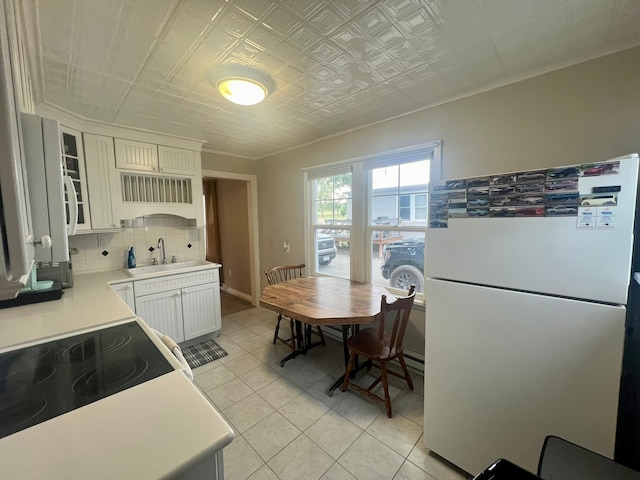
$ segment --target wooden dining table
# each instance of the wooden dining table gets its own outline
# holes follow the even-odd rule
[[[386,295],[389,303],[397,298],[383,287],[335,277],[304,277],[290,280],[265,287],[259,300],[260,306],[296,320],[298,345],[295,351],[285,357],[281,362],[281,367],[288,360],[306,352],[318,344],[310,344],[310,335],[304,335],[301,323],[316,326],[334,326],[341,327],[345,362],[345,370],[349,357],[347,339],[351,328],[361,324],[373,323],[380,310],[382,295]],[[329,389],[329,396],[344,381],[344,375]]]

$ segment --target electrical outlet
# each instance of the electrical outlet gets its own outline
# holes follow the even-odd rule
[[[106,245],[106,238],[103,236],[99,236],[98,235],[97,240],[98,247],[105,247]]]
[[[288,242],[284,242],[283,249],[285,253],[290,253],[290,244]]]
[[[228,276],[231,277],[232,275],[232,271],[229,267],[228,272]]]

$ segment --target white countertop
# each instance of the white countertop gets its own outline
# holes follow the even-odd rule
[[[179,476],[199,461],[228,445],[233,438],[233,430],[184,373],[176,370],[4,438],[0,439],[0,477],[9,479],[36,478],[60,479],[111,478],[162,478]],[[13,346],[103,325],[131,318],[135,316],[108,284],[134,280],[122,270],[102,273],[75,275],[73,287],[65,290],[63,297],[58,300],[0,310],[0,350],[11,350]]]
[[[120,270],[106,272],[74,276],[74,287],[65,290],[61,299],[29,305],[0,309],[0,349],[42,338],[83,329],[136,316],[110,287],[107,282],[129,281],[133,280]]]
[[[188,470],[204,456],[213,454],[231,442],[234,433],[218,413],[181,371],[175,371],[128,389],[0,440],[0,476],[4,479],[151,479],[175,477]]]

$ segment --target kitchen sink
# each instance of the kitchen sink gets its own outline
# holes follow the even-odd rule
[[[184,270],[195,269],[199,267],[204,267],[214,265],[214,263],[203,260],[192,260],[166,264],[150,265],[146,265],[130,269],[125,269],[125,272],[132,277],[136,277]]]

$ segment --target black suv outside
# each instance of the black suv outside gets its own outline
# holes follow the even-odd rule
[[[383,278],[390,280],[391,287],[404,290],[408,290],[411,285],[415,285],[417,292],[424,292],[424,240],[405,240],[390,243],[384,246],[383,253],[383,262],[381,268]]]

